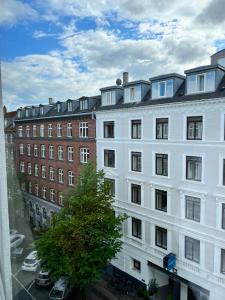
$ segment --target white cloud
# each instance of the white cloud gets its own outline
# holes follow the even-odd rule
[[[30,6],[29,5],[17,0],[3,0],[1,1],[0,20],[0,24],[3,25],[12,25],[19,21],[22,21],[31,19],[35,19],[37,16],[37,12]]]

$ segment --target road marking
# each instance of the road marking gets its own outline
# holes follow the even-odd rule
[[[36,280],[33,280],[27,289],[29,292],[30,289],[33,285],[35,281]]]
[[[12,275],[16,276],[18,275],[18,274],[21,270],[21,268],[20,268],[16,271],[17,272]]]
[[[33,296],[26,288],[16,277],[13,273],[12,275],[14,278],[19,284],[27,293],[32,299],[32,300],[36,300],[37,299],[33,297]]]

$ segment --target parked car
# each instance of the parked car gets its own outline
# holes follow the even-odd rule
[[[14,234],[10,236],[10,245],[11,249],[14,248],[15,248],[21,245],[23,242],[25,238],[25,236],[20,234]]]
[[[51,276],[50,277],[51,273],[51,270],[49,270],[41,269],[39,273],[38,274],[37,278],[35,280],[35,284],[39,286],[45,287],[49,287],[52,283]]]
[[[27,271],[31,271],[36,272],[39,267],[41,263],[41,261],[42,260],[38,259],[37,255],[37,251],[33,250],[25,259],[22,266],[22,270]]]
[[[67,298],[71,293],[71,289],[69,285],[69,281],[64,277],[60,277],[55,283],[49,294],[49,300],[62,300],[67,299]]]

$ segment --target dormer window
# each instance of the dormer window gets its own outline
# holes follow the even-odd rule
[[[32,116],[35,116],[35,108],[33,108],[32,111]]]
[[[215,71],[209,71],[209,72],[198,74],[188,75],[187,78],[187,94],[202,92],[207,92],[214,91],[215,89]]]
[[[71,112],[72,110],[72,102],[70,101],[68,101],[67,106],[68,112]]]
[[[132,87],[130,89],[130,100],[133,101],[135,100],[135,89],[136,88]]]
[[[21,118],[21,110],[18,110],[17,114],[18,118]]]
[[[152,97],[153,99],[157,98],[166,97],[172,97],[173,95],[173,80],[171,79],[167,80],[158,82],[153,82],[152,85]]]
[[[80,100],[80,110],[87,110],[88,108],[88,100],[86,99],[82,99],[84,100]]]
[[[60,112],[61,110],[61,103],[58,103],[57,106],[57,112]]]
[[[25,111],[25,116],[28,117],[29,117],[29,110],[27,108]]]
[[[113,90],[109,90],[105,91],[102,91],[102,105],[113,105],[115,104],[116,96],[115,91]]]
[[[42,105],[40,108],[40,115],[43,115],[44,113],[44,107]]]

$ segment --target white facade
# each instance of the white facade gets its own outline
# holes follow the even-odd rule
[[[225,187],[223,183],[223,160],[225,158],[224,123],[225,109],[225,98],[209,100],[203,100],[175,103],[158,104],[141,107],[96,111],[97,169],[104,169],[107,178],[115,179],[115,209],[117,213],[126,213],[129,217],[125,222],[123,228],[123,249],[113,261],[113,265],[147,284],[151,278],[155,277],[161,286],[168,284],[168,277],[163,272],[157,271],[148,265],[148,261],[163,267],[163,257],[170,252],[176,254],[177,261],[176,266],[177,274],[183,278],[209,291],[209,300],[223,300],[225,293],[225,274],[221,273],[221,249],[225,249],[225,229],[222,229],[222,205],[225,201]],[[186,156],[196,156],[202,158],[202,172],[201,181],[186,180]],[[187,117],[193,117],[202,115],[202,140],[187,140]],[[185,212],[185,196],[200,198],[200,222],[187,219]],[[190,237],[200,241],[200,253],[199,264],[185,257],[185,237]],[[155,153],[168,154],[168,176],[155,175]],[[156,118],[168,118],[168,139],[156,139]],[[167,212],[157,210],[155,206],[155,189],[167,191]],[[167,229],[167,250],[155,245],[155,226]],[[142,166],[141,172],[131,171],[131,151],[141,152]],[[104,149],[115,150],[115,167],[104,167]],[[135,204],[131,202],[131,184],[137,184],[141,186],[141,204]],[[131,139],[131,120],[141,120],[141,139]],[[141,220],[141,239],[132,236],[132,217]],[[114,121],[114,138],[104,138],[104,121]],[[187,299],[187,285],[181,283],[181,299]],[[133,269],[133,258],[141,262],[141,272]]]

